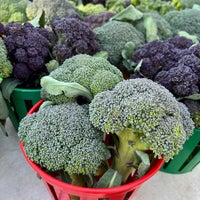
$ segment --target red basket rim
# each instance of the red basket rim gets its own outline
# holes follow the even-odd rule
[[[156,158],[151,165],[150,169],[145,175],[138,179],[133,181],[134,182],[127,183],[123,185],[114,187],[112,188],[89,188],[77,186],[63,182],[55,178],[47,173],[41,169],[39,165],[36,164],[28,158],[25,152],[23,143],[21,142],[20,141],[20,146],[23,154],[26,160],[29,164],[44,180],[53,185],[55,185],[64,189],[66,188],[68,190],[81,192],[93,194],[97,193],[101,193],[112,194],[116,192],[119,193],[119,192],[128,191],[140,185],[149,179],[155,174],[159,171],[164,162],[164,158],[160,159]],[[42,103],[45,101],[41,100],[40,100],[31,108],[27,114],[28,115],[32,114],[32,113],[37,111]]]

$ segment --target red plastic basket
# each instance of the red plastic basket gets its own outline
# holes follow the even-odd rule
[[[137,189],[145,182],[158,172],[164,162],[164,159],[155,159],[151,165],[150,169],[147,174],[146,174],[142,177],[134,181],[132,177],[131,176],[128,182],[129,183],[124,184],[124,185],[111,188],[87,188],[76,186],[69,184],[63,182],[59,180],[48,174],[44,171],[36,164],[29,159],[26,155],[23,144],[20,141],[20,146],[24,156],[29,164],[40,177],[41,177],[45,184],[53,200],[70,200],[70,196],[75,196],[79,197],[80,200],[101,200],[106,198],[106,200],[125,200],[132,199]],[[33,106],[33,108],[28,112],[27,116],[38,110],[43,101],[43,99]]]

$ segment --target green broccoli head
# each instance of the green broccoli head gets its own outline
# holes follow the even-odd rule
[[[7,51],[5,44],[2,38],[0,38],[0,78],[7,78],[11,75],[13,68],[11,64],[11,63],[7,57],[8,52]]]
[[[130,23],[113,20],[112,20],[99,27],[95,28],[94,31],[95,32],[97,36],[97,40],[99,41],[100,46],[100,50],[105,51],[108,53],[108,59],[110,63],[124,70],[124,68],[122,62],[123,59],[121,53],[124,48],[125,44],[128,42],[133,42],[133,43],[136,49],[137,48],[145,42],[144,35],[139,31],[132,25]]]
[[[84,96],[83,92],[79,94],[79,93],[75,96],[69,96],[69,92],[62,92],[64,91],[63,87],[61,90],[61,85],[67,88],[66,84],[71,83],[76,83],[85,88],[81,91],[86,90],[88,91],[86,97],[90,96],[89,97],[90,101],[94,95],[103,91],[112,89],[116,84],[123,80],[123,76],[119,69],[112,65],[104,58],[100,57],[96,57],[84,54],[80,54],[65,60],[63,64],[49,74],[47,81],[43,81],[47,78],[43,77],[41,80],[41,87],[42,85],[41,95],[45,100],[54,101],[52,102],[59,103],[73,101],[77,100],[76,96]],[[57,81],[57,88],[51,89],[47,89],[55,83],[50,82],[50,78]],[[55,93],[57,89],[61,93]]]
[[[90,112],[90,119],[94,126],[103,131],[115,134],[120,138],[122,142],[126,142],[128,146],[128,141],[126,141],[126,132],[132,132],[133,138],[137,136],[138,140],[133,139],[133,143],[137,144],[138,148],[145,148],[153,151],[154,155],[160,157],[164,156],[165,160],[167,161],[180,151],[184,142],[193,131],[194,125],[189,113],[185,108],[184,113],[186,116],[183,117],[179,104],[173,95],[164,87],[150,80],[144,78],[128,80],[118,83],[114,89],[110,91],[105,91],[96,95],[90,104],[89,110]],[[187,128],[185,128],[185,124],[187,124]]]
[[[41,12],[42,9],[45,13],[45,24],[47,25],[51,25],[52,21],[57,18],[67,17],[68,16],[72,14],[78,14],[78,12],[76,8],[68,1],[64,0],[58,0],[54,1],[50,0],[33,0],[33,1],[29,3],[26,9],[26,13],[29,20],[31,20],[37,16],[37,14]]]
[[[5,24],[7,24],[9,22],[17,22],[22,23],[27,21],[26,11],[25,11],[28,4],[29,4],[29,0],[9,0],[3,1],[5,0],[0,0],[0,9],[1,7],[0,21]]]
[[[169,23],[171,25],[172,29],[175,35],[176,34],[180,31],[184,31],[192,35],[196,35],[199,36],[200,30],[200,10],[195,8],[193,9],[186,9],[178,11],[171,11],[165,14],[164,17]]]
[[[63,170],[71,174],[94,174],[102,161],[108,158],[109,153],[103,141],[103,133],[94,128],[89,119],[88,105],[79,105],[76,103],[66,103],[68,104],[53,105],[49,105],[40,109],[39,111],[28,116],[22,119],[19,126],[18,133],[21,141],[23,142],[26,154],[31,160],[43,167],[51,171]]]

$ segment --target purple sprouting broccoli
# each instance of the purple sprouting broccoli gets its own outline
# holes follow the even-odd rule
[[[50,60],[50,55],[51,41],[46,37],[42,35],[39,30],[29,23],[21,24],[14,22],[8,23],[5,27],[5,32],[6,36],[4,40],[8,51],[8,56],[13,66],[13,72],[12,76],[22,81],[23,86],[29,86],[34,85],[32,86],[36,87],[35,83],[39,83],[38,80],[42,75],[48,73],[44,64]],[[46,29],[46,35],[48,32]]]
[[[84,22],[87,23],[88,26],[92,29],[99,27],[105,23],[109,21],[109,19],[115,15],[115,13],[108,11],[100,13],[97,15],[91,15],[87,16],[84,18]]]
[[[172,92],[176,97],[181,97],[188,96],[194,94],[199,93],[198,82],[198,77],[189,66],[186,66],[182,64],[181,64],[176,67],[169,69],[171,70],[165,71],[163,70],[158,73],[155,78],[154,81],[162,85]]]
[[[73,56],[74,55],[80,54],[84,54],[93,55],[99,51],[99,44],[96,38],[96,36],[94,32],[90,29],[88,25],[79,18],[75,16],[65,18],[55,19],[52,24],[52,28],[58,37],[58,41],[54,47],[53,48],[53,55],[57,61],[61,64],[67,59]]]

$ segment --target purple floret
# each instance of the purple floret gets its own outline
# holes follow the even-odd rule
[[[52,28],[53,30],[56,34],[58,38],[58,42],[57,43],[53,48],[53,55],[60,64],[62,64],[66,58],[68,58],[74,55],[80,54],[84,54],[93,55],[99,51],[99,44],[97,41],[95,33],[91,30],[87,24],[76,17],[66,17],[68,18],[63,18],[54,20],[52,24]],[[64,49],[66,49],[66,53],[65,54]],[[60,51],[59,47],[61,47]]]
[[[172,37],[167,40],[166,41],[172,44],[177,48],[181,49],[185,49],[188,48],[193,45],[193,41],[192,40],[182,36],[175,36],[173,37]]]
[[[17,63],[17,64],[13,66],[13,76],[18,79],[22,80],[26,80],[30,77],[28,76],[31,76],[32,72],[25,63]]]
[[[190,67],[185,66],[181,65],[183,66],[174,67],[167,71],[162,71],[157,74],[154,80],[156,82],[162,85],[168,89],[177,97],[181,97],[188,96],[194,94],[199,93],[199,89],[197,85],[198,83],[198,76],[194,73]]]

